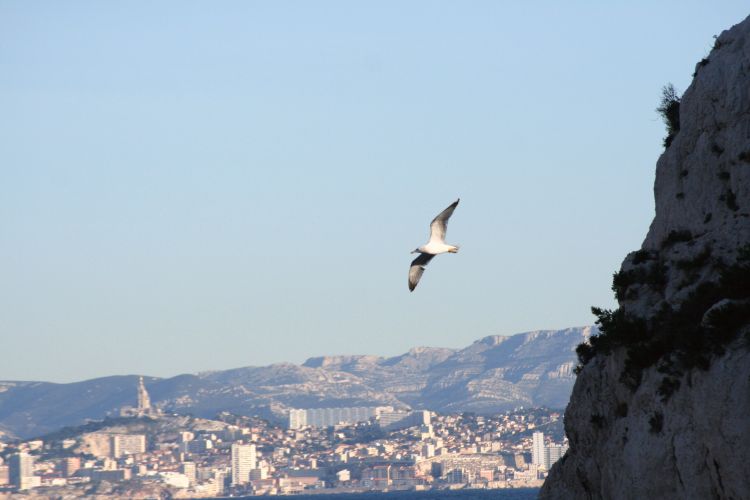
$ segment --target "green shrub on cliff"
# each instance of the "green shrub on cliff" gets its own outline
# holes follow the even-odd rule
[[[670,82],[662,88],[662,96],[659,107],[656,109],[661,115],[667,128],[667,135],[664,139],[664,147],[668,148],[676,135],[680,129],[680,98],[672,84]]]
[[[750,320],[750,245],[740,249],[735,264],[723,268],[719,281],[701,283],[676,309],[666,305],[649,321],[628,314],[621,308],[610,310],[593,307],[592,312],[597,318],[599,333],[591,337],[588,342],[580,345],[576,350],[580,364],[575,373],[597,355],[607,355],[617,348],[626,348],[625,366],[620,380],[633,389],[639,386],[643,370],[658,364],[659,371],[677,376],[690,369],[708,369],[712,357],[723,353],[725,347]],[[625,287],[641,281],[653,285],[653,281],[648,274],[631,274],[615,273],[613,287],[619,299]],[[662,396],[670,395],[677,387],[664,387]]]

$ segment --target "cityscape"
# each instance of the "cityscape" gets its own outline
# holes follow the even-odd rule
[[[328,493],[479,488],[540,488],[550,468],[566,451],[567,443],[563,436],[561,412],[555,410],[522,408],[494,415],[460,414],[439,414],[426,410],[402,410],[387,406],[288,409],[288,421],[273,423],[260,418],[222,413],[212,420],[167,413],[153,405],[143,380],[139,378],[134,406],[121,407],[119,415],[62,430],[40,438],[0,443],[0,493],[30,493],[41,495],[89,496],[94,494],[133,497],[151,496],[181,498],[268,495],[289,495],[319,491]]]

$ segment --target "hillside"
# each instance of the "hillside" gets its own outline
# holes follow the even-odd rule
[[[282,418],[286,408],[376,405],[421,408],[444,412],[472,411],[489,413],[524,406],[565,407],[574,381],[575,346],[591,335],[592,326],[568,329],[531,332],[508,336],[492,336],[481,339],[463,349],[417,347],[397,357],[357,356],[329,356],[309,359],[301,365],[287,363],[260,367],[250,367],[165,378],[146,377],[145,382],[153,402],[166,411],[209,418],[222,411],[243,415],[256,414],[269,418]],[[65,426],[82,424],[86,419],[97,419],[116,414],[121,406],[135,404],[137,375],[100,378],[69,384],[39,382],[0,382],[0,429],[9,437],[29,437],[44,434]]]

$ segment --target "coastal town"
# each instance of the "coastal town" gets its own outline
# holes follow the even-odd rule
[[[142,378],[137,388],[137,405],[121,408],[120,414],[34,439],[0,442],[0,493],[18,493],[36,496],[63,495],[69,496],[106,495],[186,498],[265,495],[287,495],[322,490],[329,492],[348,492],[480,488],[482,489],[540,487],[549,469],[568,449],[563,437],[561,411],[519,408],[495,415],[439,414],[425,410],[407,410],[388,407],[364,407],[289,409],[282,423],[224,412],[211,419],[166,413],[152,404]]]

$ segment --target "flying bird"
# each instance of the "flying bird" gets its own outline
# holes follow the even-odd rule
[[[458,253],[459,247],[457,246],[445,244],[445,237],[448,221],[461,199],[458,199],[434,218],[430,225],[430,238],[428,243],[415,249],[412,253],[419,253],[420,255],[412,261],[409,271],[408,284],[410,291],[413,291],[417,285],[425,269],[425,267],[432,259],[436,255],[444,253]]]

